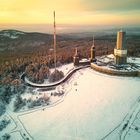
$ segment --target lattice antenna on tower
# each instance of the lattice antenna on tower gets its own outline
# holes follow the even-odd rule
[[[95,44],[94,39],[94,34],[93,36],[93,46],[95,46],[95,45],[94,42]]]
[[[54,16],[54,60],[55,70],[56,72],[56,29],[55,16],[55,10],[53,14]]]

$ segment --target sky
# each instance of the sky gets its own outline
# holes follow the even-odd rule
[[[0,0],[0,28],[19,28],[27,30],[35,30],[34,27],[38,30],[43,30],[46,24],[46,29],[50,27],[51,24],[53,24],[53,12],[55,9],[56,13],[56,21],[58,26],[58,30],[62,30],[65,27],[75,26],[75,27],[79,26],[83,27],[92,26],[99,26],[120,25],[118,26],[140,25],[140,0]]]

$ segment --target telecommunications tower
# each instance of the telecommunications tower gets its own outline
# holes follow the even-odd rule
[[[115,60],[115,64],[120,65],[128,63],[127,62],[127,55],[126,40],[126,32],[123,32],[122,30],[118,32],[117,33],[117,37],[116,48],[114,50]]]
[[[56,29],[55,16],[55,10],[53,14],[54,16],[54,60],[55,70],[56,72]]]

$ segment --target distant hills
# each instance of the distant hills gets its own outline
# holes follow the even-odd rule
[[[23,51],[27,50],[25,51],[31,50],[37,48],[41,46],[45,46],[53,43],[53,36],[51,34],[47,34],[34,32],[24,32],[16,30],[4,30],[0,31],[0,52],[7,51],[17,51],[21,50],[19,51],[25,50]],[[63,38],[58,36],[57,39],[61,39]]]
[[[51,34],[42,33],[34,32],[25,32],[17,30],[13,30],[9,29],[10,30],[4,30],[0,31],[0,54],[5,53],[12,53],[13,51],[13,54],[18,52],[22,53],[22,52],[26,53],[31,53],[34,51],[46,50],[47,49],[52,47],[53,45],[53,35]],[[86,46],[85,44],[88,44],[89,41],[92,41],[93,34],[96,40],[113,40],[113,42],[115,42],[117,29],[106,29],[102,30],[94,31],[89,32],[65,33],[57,35],[57,46],[60,47],[69,47]],[[140,45],[139,44],[140,31],[139,28],[131,28],[126,30],[127,35],[127,39],[135,40],[137,39],[138,40],[137,42],[135,41],[136,46]],[[80,43],[78,42],[79,40],[80,42]]]
[[[72,38],[76,37],[74,38],[83,38],[92,37],[94,34],[94,37],[99,38],[105,37],[110,38],[114,38],[114,37],[116,38],[117,31],[121,30],[126,31],[126,35],[130,37],[131,35],[131,37],[134,36],[140,36],[140,27],[134,27],[118,28],[109,28],[105,27],[107,28],[98,28],[92,29],[88,31],[82,31],[82,29],[77,32],[75,31],[76,32],[65,33],[61,34],[66,36],[67,37]]]
[[[4,30],[0,31],[0,37],[6,37],[11,39],[15,39],[21,36],[21,35],[25,35],[26,33],[21,31],[13,30]]]

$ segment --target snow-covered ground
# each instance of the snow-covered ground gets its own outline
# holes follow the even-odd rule
[[[140,58],[132,57],[128,57],[127,60],[128,63],[135,63],[140,66]]]
[[[20,35],[24,35],[25,33],[20,31],[12,30],[3,30],[2,32],[1,30],[0,36],[9,37],[7,38],[15,39],[19,37]]]
[[[63,72],[64,74],[64,76],[70,71],[73,69],[74,69],[74,67],[73,63],[69,63],[71,64],[67,64],[57,67],[58,70]],[[49,82],[47,78],[44,82],[45,86],[47,84],[49,84]],[[51,74],[54,70],[54,68],[50,69],[50,70]]]
[[[58,70],[63,72],[65,76],[69,71],[71,71],[73,68],[74,70],[74,66],[73,63],[68,63],[70,64],[65,64],[61,66],[57,67]],[[50,69],[51,72],[55,71],[54,70],[54,68]]]
[[[116,136],[118,136],[118,131],[120,130],[113,131],[124,119],[128,112],[131,112],[131,109],[135,103],[135,102],[140,95],[140,78],[136,77],[123,77],[111,76],[99,73],[89,68],[77,71],[70,79],[70,80],[65,83],[64,87],[66,90],[66,94],[65,98],[63,98],[62,102],[52,107],[46,107],[46,109],[40,110],[26,114],[21,115],[19,118],[24,125],[26,129],[35,140],[101,140],[105,136],[112,131],[113,132],[104,139],[109,140],[118,140]],[[140,135],[136,134],[138,137],[133,137],[134,133],[127,135],[126,140],[140,140]]]
[[[108,55],[106,55],[97,57],[97,64],[101,66],[100,67],[104,68],[105,69],[110,69],[112,70],[125,72],[128,71],[126,72],[130,71],[128,72],[135,71],[140,71],[140,58],[134,57],[127,57],[127,64],[118,66],[116,67],[114,64],[114,55],[112,54]]]
[[[97,59],[105,63],[107,63],[111,61],[111,60],[114,61],[114,55],[112,54],[108,55],[105,55],[100,57],[99,55],[97,58]],[[138,57],[127,57],[127,63],[134,63],[139,65],[140,63],[140,58]]]

